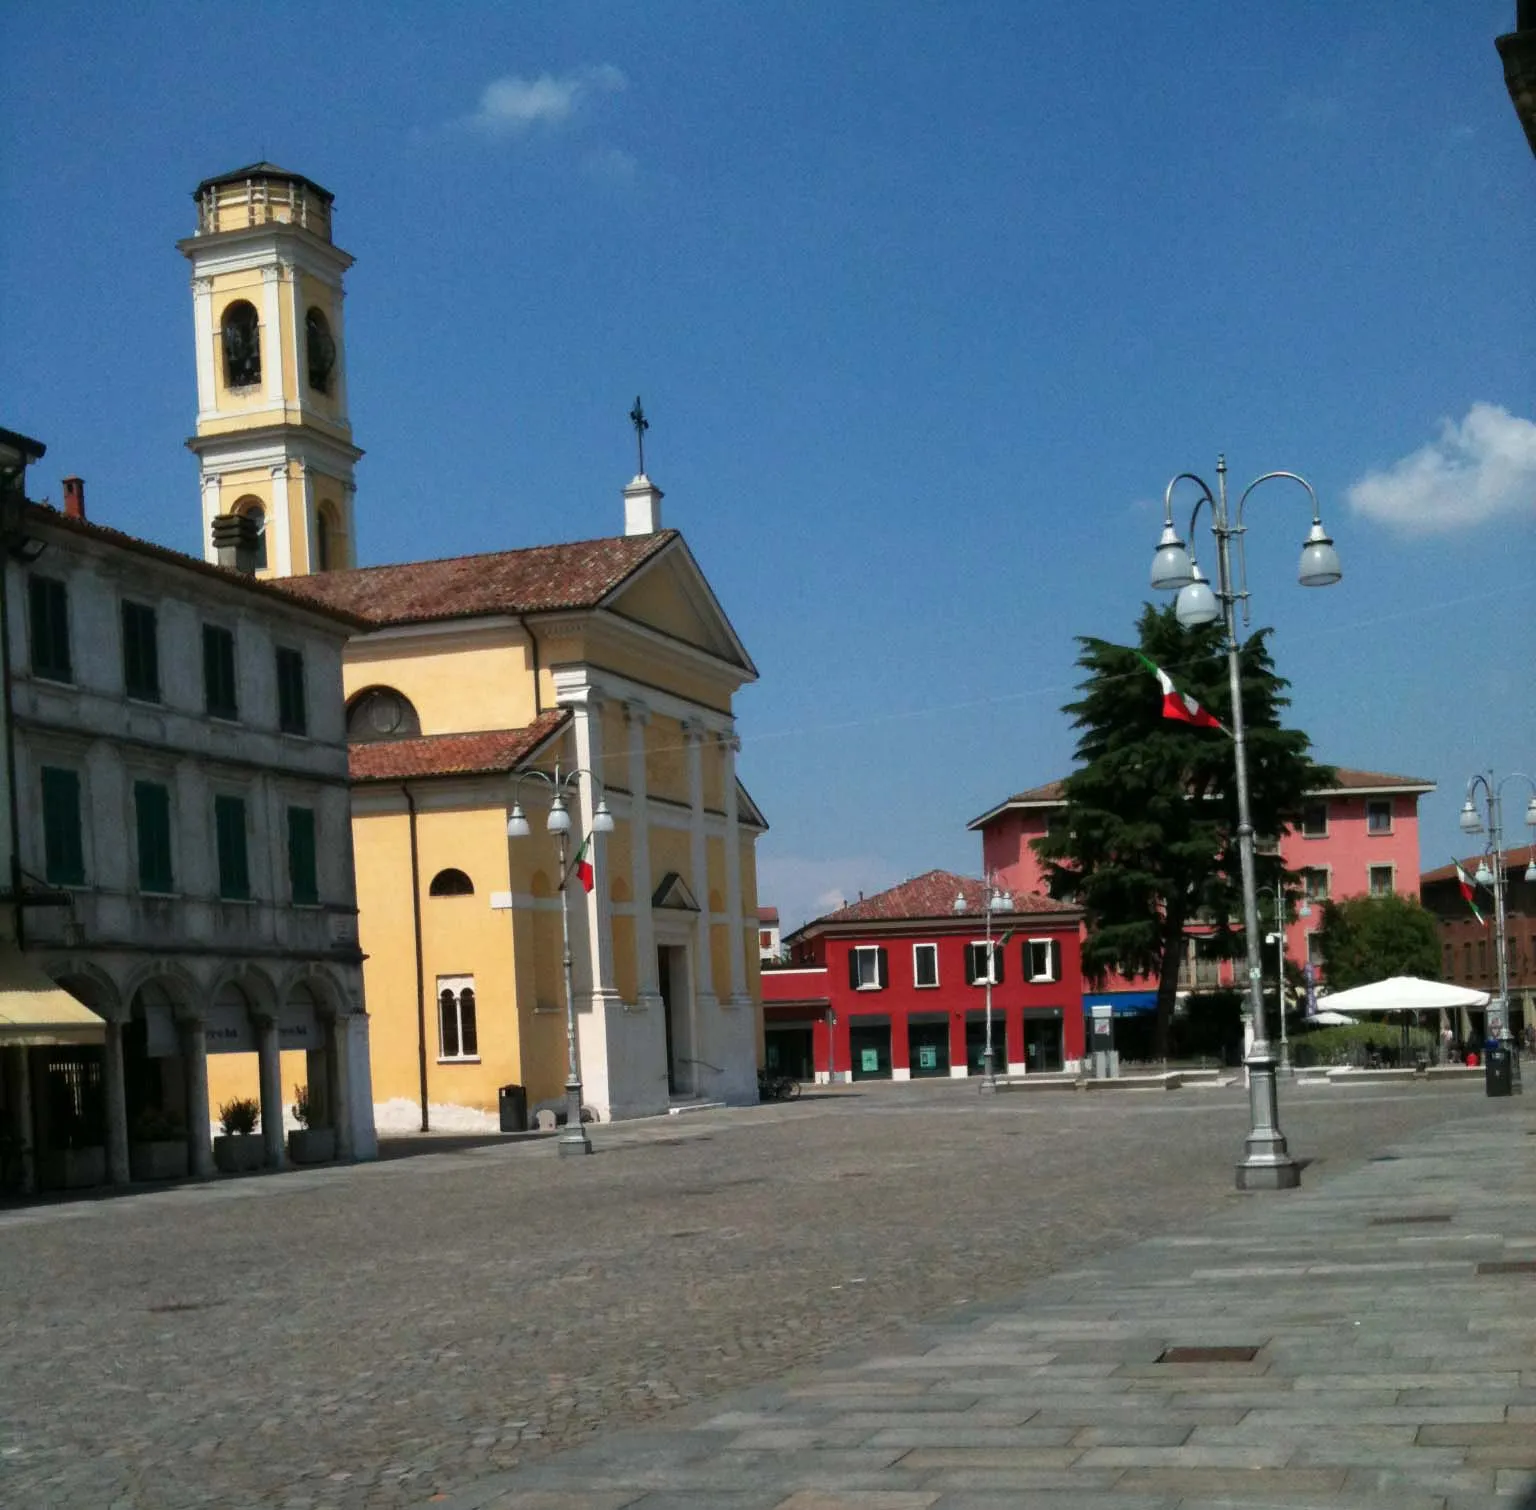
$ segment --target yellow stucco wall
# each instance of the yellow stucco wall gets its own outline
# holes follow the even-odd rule
[[[526,637],[513,627],[492,634],[479,634],[449,647],[440,636],[413,640],[370,641],[366,638],[354,639],[348,646],[344,668],[344,688],[348,698],[373,685],[388,685],[407,697],[418,712],[423,735],[521,727],[535,718],[529,650]]]

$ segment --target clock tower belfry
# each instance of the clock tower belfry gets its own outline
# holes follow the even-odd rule
[[[353,445],[348,415],[343,314],[343,276],[354,260],[332,242],[332,193],[302,176],[262,161],[204,181],[196,188],[197,232],[176,244],[192,265],[198,406],[196,432],[186,443],[199,459],[203,549],[210,562],[219,559],[212,542],[212,520],[228,513],[247,517],[257,526],[257,575],[294,576],[355,565],[353,464],[364,454]]]

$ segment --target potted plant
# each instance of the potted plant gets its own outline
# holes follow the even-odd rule
[[[307,1084],[296,1087],[292,1113],[300,1128],[288,1133],[288,1156],[294,1164],[312,1164],[332,1161],[335,1157],[335,1128],[313,1126],[311,1106]]]
[[[130,1174],[134,1180],[156,1180],[184,1178],[188,1175],[189,1164],[186,1128],[181,1121],[158,1108],[148,1108],[139,1115],[132,1128],[129,1152]]]
[[[260,1116],[259,1102],[250,1098],[234,1098],[219,1106],[221,1136],[214,1138],[213,1150],[216,1167],[224,1173],[240,1173],[260,1169],[264,1161],[264,1141],[257,1133]]]

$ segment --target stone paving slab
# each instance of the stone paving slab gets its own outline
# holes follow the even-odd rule
[[[655,1510],[708,1504],[714,1510],[1147,1510],[1298,1510],[1536,1510],[1536,1344],[1524,1322],[1536,1313],[1536,1275],[1477,1273],[1477,1265],[1536,1245],[1536,1146],[1527,1141],[1523,1103],[1512,1102],[1508,1117],[1455,1124],[1297,1192],[1251,1196],[1188,1233],[1157,1238],[1038,1283],[1004,1303],[977,1304],[769,1385],[677,1412],[662,1426],[615,1433],[435,1502],[456,1510]],[[1252,1360],[1159,1362],[1174,1347],[1255,1347]],[[1426,1212],[1448,1217],[1432,1237],[1372,1218]]]

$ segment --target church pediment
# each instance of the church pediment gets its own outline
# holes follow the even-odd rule
[[[658,909],[677,910],[697,913],[702,910],[686,882],[678,872],[668,872],[652,896],[652,907]]]
[[[717,658],[755,678],[756,668],[684,542],[678,538],[617,588],[602,606],[617,616]]]

